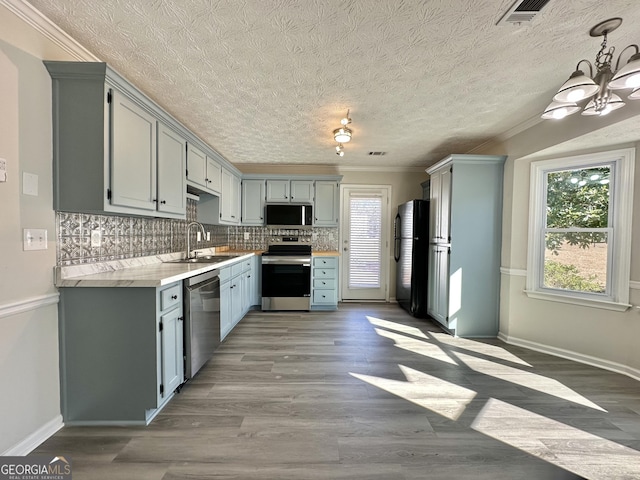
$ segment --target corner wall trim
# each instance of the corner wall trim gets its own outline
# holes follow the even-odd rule
[[[0,454],[2,456],[24,456],[30,453],[64,426],[62,415],[58,415],[53,419],[46,423],[19,443]]]
[[[0,6],[4,6],[18,17],[79,61],[100,61],[100,59],[91,53],[65,32],[25,0],[0,0]]]
[[[57,304],[59,300],[59,293],[55,293],[31,298],[10,304],[0,305],[0,318],[6,317],[41,308],[45,306]]]
[[[506,335],[500,331],[497,338],[508,344],[526,348],[543,353],[563,358],[625,375],[640,381],[640,370],[633,368],[629,366],[579,353],[572,351],[546,345]]]

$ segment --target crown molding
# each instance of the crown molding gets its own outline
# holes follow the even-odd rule
[[[341,165],[337,166],[339,172],[346,172],[350,171],[363,172],[373,172],[377,173],[386,172],[391,172],[408,173],[412,172],[417,173],[425,173],[425,167],[399,166],[359,166]]]
[[[75,59],[79,61],[100,61],[100,59],[87,50],[74,39],[35,8],[24,0],[0,0],[0,5],[6,8],[45,37],[70,55]]]

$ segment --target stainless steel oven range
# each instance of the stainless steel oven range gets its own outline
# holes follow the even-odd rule
[[[311,297],[311,247],[309,237],[289,236],[274,237],[269,241],[268,251],[262,254],[262,310],[268,311],[279,310],[309,310]]]

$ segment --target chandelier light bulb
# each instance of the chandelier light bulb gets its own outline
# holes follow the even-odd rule
[[[346,127],[342,127],[333,131],[335,141],[339,143],[346,143],[350,141],[351,139],[352,133],[351,129],[350,129]]]
[[[541,118],[548,119],[561,119],[576,112],[581,109],[574,103],[561,102],[553,101],[545,110]]]

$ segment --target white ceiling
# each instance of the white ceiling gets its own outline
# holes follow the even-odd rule
[[[551,0],[529,26],[495,26],[513,0],[151,0],[30,0],[31,4],[99,58],[107,62],[234,164],[251,163],[426,167],[450,153],[464,153],[539,115],[582,57],[593,61],[602,41],[587,35],[593,24],[617,15],[625,19],[621,27],[609,35],[609,44],[621,47],[640,41],[640,5],[637,0]],[[345,146],[345,157],[335,155],[332,133],[349,108],[351,112],[353,140]],[[386,156],[368,156],[370,151],[386,151]]]

